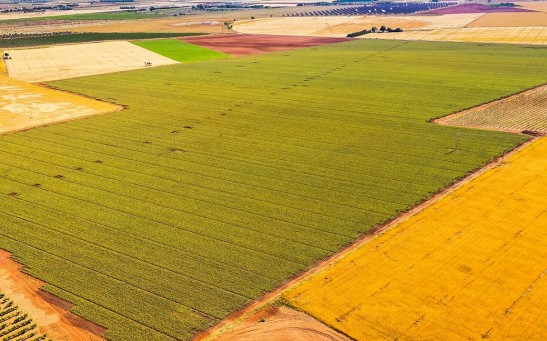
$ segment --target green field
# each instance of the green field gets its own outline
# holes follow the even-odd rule
[[[386,41],[359,41],[273,54],[178,65],[55,82],[54,86],[127,105],[125,111],[0,137],[0,202],[0,247],[13,252],[32,274],[48,283],[45,289],[76,304],[75,312],[109,329],[106,337],[115,340],[160,340],[187,339],[335,251],[376,225],[393,217],[526,139],[518,135],[433,125],[425,121],[545,82],[547,49],[508,46]]]
[[[134,44],[171,59],[180,62],[193,62],[224,58],[229,57],[229,55],[216,51],[174,39],[166,39],[164,40],[159,40],[137,41],[133,42]]]
[[[136,40],[145,39],[166,38],[202,35],[202,33],[150,33],[146,32],[140,33],[136,32],[134,33],[78,33],[64,34],[64,33],[34,36],[31,35],[27,36],[13,37],[0,39],[0,48],[38,46],[62,44],[92,42],[97,41],[120,40]]]

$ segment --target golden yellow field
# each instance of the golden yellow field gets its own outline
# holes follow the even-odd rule
[[[0,134],[9,132],[22,130],[55,122],[61,122],[70,120],[114,111],[119,109],[119,107],[108,103],[102,102],[63,92],[37,86],[5,76],[0,75]]]
[[[541,27],[547,26],[547,13],[543,12],[507,12],[505,13],[488,13],[480,17],[466,26],[468,27]]]
[[[291,304],[354,338],[362,340],[394,339],[417,340],[451,339],[503,339],[542,340],[547,334],[547,311],[544,306],[547,301],[547,194],[547,139],[542,137],[469,182],[459,187],[419,213],[365,244],[333,266],[315,275],[283,295]]]

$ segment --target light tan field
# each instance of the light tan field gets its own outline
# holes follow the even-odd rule
[[[42,48],[20,49],[9,50],[12,59],[7,61],[8,72],[11,77],[29,82],[40,82],[56,80],[136,69],[145,68],[145,62],[151,62],[153,66],[175,64],[177,62],[130,43],[122,41],[108,42],[54,46]]]
[[[364,39],[382,39],[405,40],[445,41],[466,42],[493,43],[527,44],[538,45],[547,45],[547,27],[476,27],[474,28],[468,28],[446,29],[427,31],[409,31],[397,33],[370,34],[360,37]]]
[[[238,325],[233,329],[223,334],[214,340],[218,341],[281,341],[288,340],[311,341],[350,341],[348,338],[309,316],[304,313],[283,306],[278,308],[268,307],[254,314]]]
[[[547,12],[547,1],[529,1],[525,2],[515,2],[515,3],[523,8],[536,11],[543,12]]]
[[[488,13],[480,17],[476,20],[467,25],[467,27],[543,27],[547,26],[547,12],[516,12],[514,13]]]
[[[95,341],[104,340],[103,338],[73,324],[68,321],[76,321],[83,325],[92,326],[94,331],[105,331],[101,327],[93,325],[69,312],[61,307],[53,304],[45,300],[40,289],[44,284],[28,275],[22,273],[22,266],[10,258],[11,254],[0,249],[0,291],[7,295],[21,310],[23,314],[28,314],[36,324],[40,334],[47,334],[48,339],[64,341]]]
[[[37,86],[5,76],[0,75],[0,134],[28,129],[34,127],[95,115],[116,111],[121,108],[111,104],[90,99],[58,91]]]
[[[547,85],[545,85],[516,95],[448,116],[435,120],[435,123],[458,126],[475,127],[499,130],[518,132],[526,130],[534,131],[547,134]]]
[[[355,32],[365,29],[369,29],[374,26],[379,27],[383,25],[393,28],[399,27],[405,30],[426,29],[430,30],[444,28],[456,28],[463,27],[484,14],[455,14],[440,16],[336,16],[314,17],[292,17],[270,18],[241,21],[235,23],[234,28],[238,32],[254,34],[306,35],[315,36],[344,37],[349,33]]]
[[[90,23],[87,25],[84,23],[80,23],[76,26],[71,26],[67,24],[55,27],[52,31],[66,31],[68,27],[73,32],[118,32],[122,33],[133,32],[151,32],[158,33],[162,32],[177,33],[221,33],[227,31],[223,24],[224,21],[216,19],[205,19],[201,20],[198,18],[187,19],[168,18],[164,19],[145,19],[133,21],[106,21]]]
[[[288,291],[284,296],[291,304],[356,339],[363,340],[478,340],[487,338],[494,340],[544,340],[547,333],[547,311],[545,307],[547,300],[547,197],[545,193],[547,182],[547,138],[540,138],[444,196],[427,208],[366,243],[331,267],[320,272]]]

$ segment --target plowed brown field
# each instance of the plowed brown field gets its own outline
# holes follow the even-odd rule
[[[242,34],[234,34],[230,35],[220,35],[202,36],[179,38],[183,41],[225,53],[237,56],[257,54],[278,51],[282,51],[299,48],[344,42],[351,39],[345,38],[339,38],[292,36],[258,35]]]

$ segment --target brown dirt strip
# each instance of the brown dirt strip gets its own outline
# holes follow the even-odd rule
[[[73,305],[55,296],[41,290],[44,283],[24,273],[23,266],[14,260],[9,252],[0,249],[0,290],[8,296],[22,311],[30,316],[36,324],[40,333],[47,334],[48,339],[57,340],[78,340],[95,341],[103,340],[105,339],[101,336],[107,330],[102,327],[84,319],[74,314],[69,311]]]
[[[344,42],[350,40],[349,38],[336,38],[318,37],[296,36],[261,35],[249,34],[231,34],[229,35],[217,35],[180,38],[180,40],[207,48],[236,56],[241,56],[259,54],[278,51],[284,51],[294,49]]]
[[[256,300],[245,308],[232,314],[210,329],[197,335],[193,341],[212,340],[217,340],[219,337],[247,319],[253,314],[258,312],[262,309],[278,300],[284,292],[304,281],[314,275],[334,265],[341,259],[354,252],[364,244],[380,235],[397,226],[402,222],[407,220],[421,211],[437,202],[443,197],[473,180],[486,171],[499,166],[503,165],[505,158],[521,150],[530,144],[534,139],[530,139],[511,151],[503,155],[481,168],[456,181],[451,185],[440,192],[433,195],[408,211],[381,225],[376,226],[366,233],[356,241],[328,258],[320,261],[303,273],[285,281],[283,284],[273,291]]]

